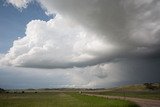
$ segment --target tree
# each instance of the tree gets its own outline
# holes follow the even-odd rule
[[[1,88],[0,89],[0,93],[5,92],[5,90]]]
[[[154,90],[158,88],[152,84],[154,83],[144,83],[144,84],[147,89]]]

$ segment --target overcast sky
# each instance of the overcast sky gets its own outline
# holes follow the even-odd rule
[[[160,0],[2,0],[0,3],[0,76],[0,87],[5,88],[42,88],[46,87],[53,88],[63,87],[82,88],[106,88],[120,85],[129,84],[149,82],[160,82]]]

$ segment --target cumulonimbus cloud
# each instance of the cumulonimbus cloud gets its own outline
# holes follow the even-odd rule
[[[103,39],[97,38],[98,37],[94,34],[90,32],[86,32],[82,26],[78,25],[74,22],[63,18],[59,15],[58,14],[55,18],[48,21],[34,20],[27,24],[26,34],[24,37],[14,41],[12,48],[11,47],[9,51],[0,61],[2,65],[21,66],[25,67],[46,68],[64,68],[78,66],[87,66],[83,64],[85,62],[90,63],[95,60],[108,51],[108,55],[112,53],[110,51],[114,50],[114,46],[110,44],[104,43]]]
[[[130,49],[124,51],[129,51],[131,48],[131,52],[143,51],[144,47],[147,52],[160,51],[159,50],[158,46],[160,45],[160,38],[159,34],[160,28],[159,24],[160,22],[159,17],[160,19],[160,2],[156,0],[102,0],[81,0],[83,1],[75,0],[45,0],[47,1],[40,0],[41,4],[49,11],[53,13],[53,12],[57,12],[61,14],[65,17],[69,17],[69,18],[78,22],[87,28],[96,33],[100,34],[99,37],[105,36],[107,41],[109,41],[113,44],[126,48]]]
[[[27,25],[26,34],[23,38],[14,41],[13,47],[10,50],[5,56],[5,57],[0,60],[1,64],[7,65],[18,66],[30,67],[47,68],[65,68],[77,66],[78,67],[93,65],[110,61],[117,59],[124,58],[148,58],[159,57],[160,33],[160,25],[159,27],[160,19],[160,2],[156,0],[80,0],[36,0],[50,13],[57,13],[62,15],[60,17],[58,14],[56,18],[46,22],[44,21],[36,20],[32,21]]]
[[[1,80],[5,82],[0,86],[16,86],[22,88],[27,87],[70,87],[93,88],[119,85],[120,84],[134,83],[151,82],[160,82],[159,74],[160,68],[160,1],[156,0],[36,0],[48,14],[57,13],[56,17],[48,21],[37,20],[33,20],[27,24],[25,36],[14,41],[13,45],[6,54],[0,54]],[[6,0],[19,9],[26,8],[28,4],[31,0]],[[8,71],[1,66],[2,65],[13,66],[19,66],[17,67],[11,67]],[[53,69],[31,69],[33,68],[55,68]],[[22,67],[31,67],[29,68],[20,68]],[[9,80],[6,76],[11,78]],[[22,76],[17,76],[17,74]]]

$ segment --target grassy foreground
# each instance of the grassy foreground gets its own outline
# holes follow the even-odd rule
[[[133,103],[128,101],[118,100],[109,99],[101,98],[93,96],[88,96],[76,93],[64,93],[60,92],[54,93],[55,92],[51,93],[6,93],[0,94],[0,107],[139,107]]]
[[[120,96],[125,97],[123,96],[128,97],[141,98],[145,99],[149,99],[160,100],[160,92],[148,91],[147,92],[143,91],[136,92],[134,91],[105,91],[101,92],[88,92],[86,93],[94,94],[103,95],[116,96]]]

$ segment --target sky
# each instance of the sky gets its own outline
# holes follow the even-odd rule
[[[24,88],[106,88],[128,84],[135,84],[149,82],[160,82],[160,11],[160,1],[156,0],[80,0],[12,0],[1,0],[0,3],[0,87],[9,89]]]
[[[29,5],[27,9],[19,10],[12,5],[7,3],[6,2],[5,0],[1,0],[0,3],[0,22],[1,23],[0,30],[1,34],[0,39],[0,52],[2,53],[6,53],[12,45],[14,40],[15,40],[19,37],[23,37],[25,34],[25,32],[26,24],[30,22],[31,20],[38,19],[47,21],[48,20],[53,17],[49,16],[48,17],[45,13],[45,11],[41,8],[37,2],[34,2]]]

